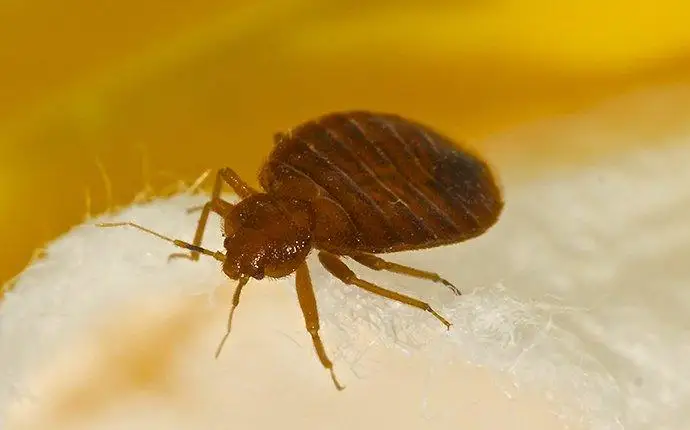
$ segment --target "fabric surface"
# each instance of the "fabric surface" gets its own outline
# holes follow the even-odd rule
[[[684,429],[690,420],[690,367],[683,363],[690,354],[690,267],[687,263],[690,246],[690,143],[690,130],[652,148],[609,157],[583,168],[564,169],[515,185],[505,178],[506,210],[501,220],[487,235],[458,246],[394,255],[389,259],[441,273],[467,293],[458,299],[434,284],[363,269],[352,262],[351,267],[365,279],[428,300],[455,324],[449,333],[428,315],[340,284],[310,259],[326,346],[348,391],[388,373],[399,380],[398,392],[407,387],[406,373],[381,360],[381,348],[401,351],[415,360],[422,356],[427,389],[408,395],[420,409],[399,411],[399,417],[418,417],[395,425],[433,424],[435,428],[454,428],[453,402],[468,395],[466,382],[444,374],[444,369],[466,361],[493,370],[494,382],[511,397],[522,391],[544,394],[552,411],[585,429]],[[252,415],[229,400],[240,396],[247,402],[265,402],[286,425],[298,422],[304,430],[330,419],[317,413],[335,402],[327,374],[316,362],[297,307],[291,280],[250,282],[238,311],[225,362],[211,359],[215,345],[222,335],[231,285],[213,260],[166,262],[166,256],[175,250],[167,243],[131,229],[99,229],[87,223],[46,247],[46,254],[20,276],[0,308],[0,415],[4,421],[30,417],[37,426],[42,416],[65,418],[64,428],[146,428],[192,428],[200,423],[214,429],[231,420],[261,426],[270,414]],[[204,197],[183,195],[125,209],[116,219],[137,221],[160,232],[184,239],[192,238],[196,217],[183,212]],[[220,247],[220,230],[214,221],[204,244],[213,249]],[[192,411],[180,419],[182,409],[156,399],[174,394]],[[100,402],[106,405],[97,415],[82,408]],[[507,428],[522,428],[512,410]],[[243,380],[244,372],[264,375],[262,380]],[[442,385],[450,394],[450,400],[435,395]],[[341,416],[362,415],[342,405]],[[292,411],[281,415],[280,401],[288,402]],[[612,137],[582,134],[589,142]],[[57,389],[64,400],[45,397]],[[329,428],[353,424],[333,420]],[[370,408],[373,419],[385,409]],[[280,312],[291,315],[284,324]],[[246,359],[249,350],[258,360]]]

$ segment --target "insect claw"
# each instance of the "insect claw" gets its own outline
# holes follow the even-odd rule
[[[332,368],[328,370],[330,370],[330,374],[333,382],[335,386],[338,391],[341,391],[345,389],[345,388],[346,387],[339,383],[335,374],[334,370]]]
[[[462,292],[450,282],[445,280],[446,279],[440,279],[441,282],[445,285],[455,294],[459,296],[462,295]]]
[[[447,320],[435,311],[432,309],[430,309],[430,312],[441,322],[445,325],[449,331],[452,325],[448,320]]]

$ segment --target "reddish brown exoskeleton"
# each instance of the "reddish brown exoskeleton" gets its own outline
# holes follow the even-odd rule
[[[234,294],[226,334],[218,349],[218,354],[229,333],[233,314],[243,288],[250,278],[281,278],[295,273],[297,294],[317,355],[338,389],[342,389],[320,339],[318,311],[306,259],[313,249],[318,250],[318,258],[327,271],[346,284],[354,285],[370,292],[429,312],[449,328],[451,324],[425,302],[378,286],[357,277],[340,258],[348,257],[369,268],[388,271],[442,283],[459,295],[459,290],[437,274],[386,261],[374,254],[422,249],[458,243],[480,235],[496,223],[503,209],[502,192],[489,166],[480,158],[458,147],[448,138],[423,125],[392,114],[351,111],[326,115],[275,136],[275,147],[262,168],[259,177],[263,191],[252,189],[230,168],[219,169],[210,199],[203,207],[193,243],[169,238],[132,223],[110,223],[101,226],[129,225],[153,234],[189,250],[191,254],[173,254],[197,260],[201,253],[222,261],[224,274],[239,282]],[[201,245],[209,213],[214,211],[224,219],[225,252],[206,250]],[[225,182],[242,200],[234,204],[221,199],[221,186]]]

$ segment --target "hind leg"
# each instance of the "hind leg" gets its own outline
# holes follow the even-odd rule
[[[385,289],[367,281],[361,279],[356,276],[338,256],[327,252],[321,251],[318,255],[320,261],[326,270],[346,284],[353,285],[375,294],[419,309],[428,312],[434,316],[440,321],[449,329],[451,325],[446,319],[439,314],[428,304],[424,302],[406,295]]]
[[[461,295],[461,292],[453,285],[448,281],[440,277],[438,274],[417,269],[384,260],[374,255],[368,254],[357,254],[349,256],[359,263],[369,268],[376,270],[384,270],[409,276],[421,279],[425,279],[441,283],[448,287],[451,291],[457,295]]]

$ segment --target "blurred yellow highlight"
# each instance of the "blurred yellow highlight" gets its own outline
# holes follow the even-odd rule
[[[610,70],[623,67],[631,67],[657,59],[671,58],[679,54],[686,54],[690,46],[690,2],[668,0],[656,2],[592,1],[566,1],[560,2],[532,0],[488,1],[471,0],[452,2],[442,1],[391,3],[355,13],[352,7],[346,8],[348,13],[334,14],[328,19],[285,36],[288,40],[292,39],[297,50],[318,55],[338,53],[348,55],[356,55],[367,49],[411,52],[435,57],[473,55],[502,57],[541,64],[547,67],[583,71]]]
[[[55,114],[56,107],[67,108],[69,112],[61,112],[67,115],[72,115],[88,128],[89,121],[98,120],[98,112],[94,113],[100,103],[109,96],[137,82],[172,69],[191,58],[201,55],[208,49],[223,43],[242,43],[242,36],[261,30],[261,25],[273,17],[286,14],[294,8],[295,1],[274,1],[258,4],[249,4],[241,9],[238,5],[227,11],[223,10],[211,17],[202,26],[194,27],[180,34],[174,33],[165,41],[150,41],[142,40],[142,46],[124,55],[102,70],[73,79],[69,79],[65,85],[47,93],[37,104],[4,119],[0,124],[0,133],[11,135],[22,134],[22,127],[30,127],[45,118]]]

